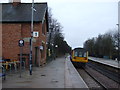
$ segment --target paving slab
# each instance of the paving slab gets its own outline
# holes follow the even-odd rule
[[[13,73],[15,74],[9,73],[11,74],[7,75],[6,80],[5,79],[2,83],[2,88],[87,88],[87,86],[79,75],[77,71],[75,71],[75,69],[71,62],[70,61],[70,60],[63,57],[61,58],[57,58],[57,59],[50,62],[43,67],[33,67],[33,71],[32,75],[29,75],[29,70],[26,70],[22,72],[22,76],[20,79],[20,74],[18,73]]]
[[[88,87],[78,72],[73,65],[69,58],[66,58],[66,64],[65,62],[66,66],[66,70],[65,68],[66,72],[66,76],[68,78],[64,80],[66,80],[66,88],[81,88],[88,89]]]
[[[110,59],[99,58],[93,57],[89,57],[89,60],[91,60],[104,64],[111,66],[111,67],[120,68],[120,62]]]

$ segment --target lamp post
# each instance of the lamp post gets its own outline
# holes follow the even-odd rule
[[[54,60],[55,58],[54,55],[55,57],[54,52],[54,44],[50,44],[52,45],[52,56]]]
[[[47,47],[50,53],[51,43],[52,33],[53,29],[51,25],[50,24],[51,27],[49,29],[49,36],[48,43],[48,47]],[[51,48],[51,50],[52,50],[52,49]],[[50,56],[49,55],[49,57],[50,57]]]
[[[120,52],[120,42],[119,44],[120,40],[120,36],[119,33],[120,35],[119,31],[120,33],[119,28],[119,24],[115,24],[118,26],[118,63],[120,60],[120,54],[119,56]]]
[[[32,0],[32,5],[31,10],[32,8],[31,19],[31,32],[30,45],[30,49],[29,62],[29,72],[31,76],[32,74],[32,47],[33,41],[32,43],[33,37],[33,19],[34,15],[33,17],[34,13],[34,9],[35,11],[34,6],[34,0]]]
[[[58,45],[55,45],[55,57],[57,57],[57,51]]]
[[[119,47],[120,43],[119,45],[120,40],[120,36],[119,33],[120,35],[119,31],[120,33],[119,28],[119,24],[115,24],[118,26],[118,66],[119,68],[120,56],[120,45]],[[118,69],[118,71],[118,76],[120,73]],[[119,83],[118,87],[119,89],[120,85]],[[120,81],[120,78],[119,79]]]

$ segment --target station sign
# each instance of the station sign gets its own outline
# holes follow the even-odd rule
[[[39,50],[43,50],[43,46],[38,47],[41,49]]]
[[[24,40],[19,40],[18,43],[19,46],[22,47],[24,46]]]
[[[39,32],[34,31],[33,33],[33,37],[39,37]]]

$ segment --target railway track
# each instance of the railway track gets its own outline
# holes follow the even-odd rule
[[[96,70],[104,75],[118,83],[120,83],[120,73],[119,69],[113,69],[112,67],[108,67],[104,65],[91,62],[90,62],[86,64],[88,65],[86,66],[88,66]]]
[[[89,90],[95,90],[93,89],[97,90],[99,89],[102,90],[106,90],[104,86],[102,85],[95,79],[87,72],[83,69],[78,68],[80,69],[78,69],[77,67],[77,70],[85,82],[89,88]]]
[[[109,78],[102,73],[98,72],[97,70],[92,68],[87,65],[86,65],[85,69],[84,66],[81,70],[81,68],[77,68],[77,69],[81,76],[85,81],[90,89],[93,90],[93,88],[105,90],[110,89],[120,90],[119,83]],[[99,85],[96,87],[90,86],[89,82],[90,81],[85,79],[88,78],[89,76],[89,80],[91,78]],[[84,77],[86,76],[84,75],[85,73],[86,75],[88,77]],[[83,75],[83,72],[84,71],[84,74]]]

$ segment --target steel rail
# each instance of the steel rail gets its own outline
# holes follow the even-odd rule
[[[85,67],[82,67],[85,72],[92,78],[100,85],[104,88],[103,89],[107,90],[108,88],[101,82],[91,74],[89,74],[91,73],[87,71]]]
[[[103,74],[104,75],[118,83],[120,83],[119,79],[120,77],[119,73],[117,72],[113,72],[109,70],[106,69],[108,68],[104,68],[101,66],[90,63],[88,63],[87,66],[88,66]]]

